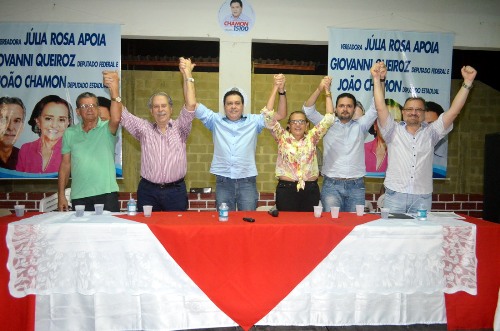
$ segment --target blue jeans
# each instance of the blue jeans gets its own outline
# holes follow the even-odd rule
[[[258,194],[256,186],[256,176],[237,179],[232,179],[227,177],[216,175],[216,205],[218,210],[221,203],[225,202],[228,206],[230,211],[235,211],[236,209],[240,211],[245,210],[257,210]]]
[[[186,186],[184,179],[178,183],[163,187],[158,184],[152,183],[142,178],[139,183],[137,191],[137,210],[142,213],[144,205],[153,205],[153,211],[184,211],[188,209],[188,200]]]
[[[355,205],[365,205],[365,186],[363,177],[355,179],[343,180],[339,180],[325,176],[324,179],[321,194],[321,200],[323,207],[323,211],[328,212],[330,211],[332,206],[340,207],[340,211],[345,212],[355,212],[356,210]]]
[[[404,213],[415,214],[417,210],[421,204],[428,210],[426,211],[431,211],[432,203],[432,194],[410,194],[397,192],[390,189],[389,190],[386,186],[385,191],[384,207],[389,208],[390,212],[399,213]]]

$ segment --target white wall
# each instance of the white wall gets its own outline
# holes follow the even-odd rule
[[[328,36],[327,27],[361,28],[398,30],[451,32],[455,33],[455,48],[500,50],[500,0],[309,0],[247,0],[253,7],[256,17],[255,25],[251,32],[242,37],[227,36],[219,27],[217,19],[218,9],[225,0],[84,0],[0,0],[0,22],[64,22],[95,23],[118,23],[122,25],[122,36],[129,38],[219,40],[221,44],[220,91],[239,84],[250,96],[251,58],[251,41],[267,42],[327,44]]]
[[[460,48],[489,49],[500,49],[500,1],[496,0],[309,0],[248,0],[253,7],[256,15],[256,24],[248,38],[261,41],[265,40],[294,41],[313,43],[326,43],[328,37],[326,27],[380,28],[398,30],[455,32],[455,47]],[[0,21],[20,21],[121,23],[123,36],[137,38],[190,38],[199,39],[224,37],[217,23],[217,12],[224,0],[145,0],[141,1],[121,0],[1,0]]]

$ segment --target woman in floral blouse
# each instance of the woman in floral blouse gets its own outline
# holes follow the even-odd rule
[[[278,145],[278,155],[276,165],[276,176],[279,180],[276,190],[276,208],[281,211],[313,211],[313,206],[318,205],[320,198],[320,191],[317,181],[319,173],[316,151],[316,145],[325,134],[334,121],[333,104],[330,91],[331,79],[328,79],[329,83],[325,85],[326,109],[326,116],[314,127],[309,130],[309,123],[303,111],[296,111],[290,114],[287,128],[283,129],[279,122],[275,120],[273,108],[277,91],[282,97],[285,93],[285,78],[283,74],[274,75],[274,82],[273,89],[266,106],[262,111],[265,116],[266,126],[271,132]]]

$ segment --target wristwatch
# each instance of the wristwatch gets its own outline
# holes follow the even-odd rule
[[[286,95],[286,90],[282,91],[284,92],[280,92],[278,91],[279,96],[280,95]]]
[[[121,97],[117,96],[119,97],[113,98],[110,99],[113,101],[115,101],[121,103],[122,100]]]
[[[469,85],[468,85],[464,82],[463,81],[462,87],[464,87],[466,89],[471,90],[473,86],[473,84]]]

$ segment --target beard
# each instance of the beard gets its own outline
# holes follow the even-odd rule
[[[420,120],[418,116],[407,116],[405,120],[406,123],[415,124],[420,122]]]
[[[353,112],[352,114],[346,111],[342,111],[337,113],[337,116],[339,120],[346,120],[348,121],[352,119],[353,115]]]

